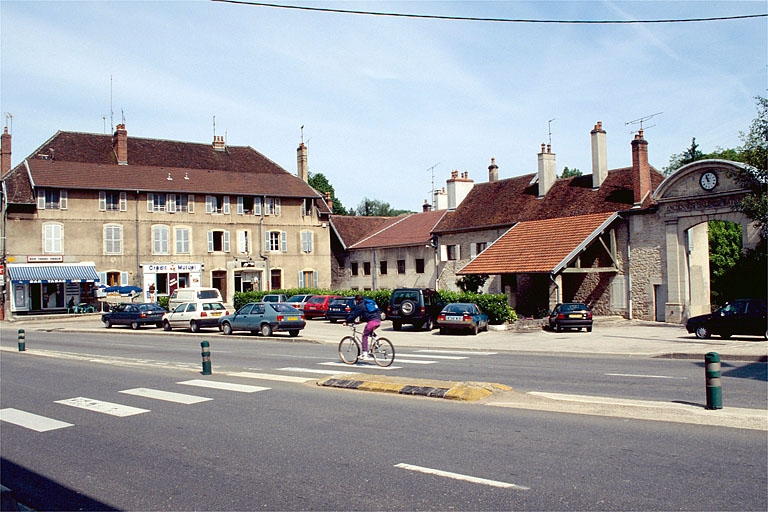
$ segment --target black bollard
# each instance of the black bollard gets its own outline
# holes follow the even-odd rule
[[[201,342],[202,356],[202,375],[211,375],[211,362],[209,346],[209,342],[206,341]]]
[[[723,408],[722,401],[722,393],[721,372],[720,357],[718,353],[714,352],[710,352],[705,355],[706,398],[706,409],[714,410]]]
[[[24,329],[19,329],[18,332],[18,350],[21,351],[25,351],[25,333]]]

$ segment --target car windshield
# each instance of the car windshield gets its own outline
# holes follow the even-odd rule
[[[220,297],[218,291],[214,290],[204,290],[198,292],[197,295],[199,299],[219,299]]]
[[[400,292],[395,295],[393,299],[395,303],[399,303],[406,300],[418,301],[418,292],[414,291],[412,292]]]
[[[297,310],[293,307],[278,303],[273,303],[275,304],[270,304],[270,307],[277,312],[282,312],[298,314]]]
[[[474,313],[472,309],[471,305],[463,304],[450,304],[443,309],[443,312],[449,314],[462,314],[460,315],[468,314],[472,314]]]
[[[587,306],[583,304],[573,303],[568,303],[566,304],[562,304],[560,310],[563,312],[588,311],[589,310]]]

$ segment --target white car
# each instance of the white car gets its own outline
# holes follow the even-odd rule
[[[164,330],[169,331],[173,328],[188,328],[193,332],[199,332],[200,327],[217,327],[220,318],[230,313],[222,302],[190,302],[180,304],[173,310],[163,315],[162,324]]]

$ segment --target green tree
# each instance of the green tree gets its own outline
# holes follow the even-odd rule
[[[570,169],[569,167],[565,166],[561,175],[560,178],[566,178],[582,176],[582,172],[577,168]]]
[[[742,256],[743,249],[742,244],[742,226],[731,222],[717,220],[708,222],[709,234],[709,252],[712,301],[719,304],[724,303],[723,296],[729,296],[728,289],[730,284],[726,278],[738,264]]]
[[[327,192],[330,193],[333,204],[332,213],[338,215],[346,215],[347,212],[340,200],[336,197],[334,188],[324,174],[320,173],[314,173],[310,172],[308,178],[308,184],[323,195]]]
[[[388,203],[379,200],[371,199],[365,197],[354,211],[359,216],[395,216],[397,215],[396,211],[392,209]]]
[[[664,167],[663,172],[665,176],[668,176],[678,169],[691,162],[705,158],[705,157],[699,149],[699,145],[695,142],[695,137],[692,138],[691,146],[680,154],[675,154],[670,157],[670,166]]]

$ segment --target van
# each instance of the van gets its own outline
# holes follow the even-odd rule
[[[177,306],[183,303],[192,302],[200,303],[203,302],[224,302],[219,290],[215,288],[179,288],[174,290],[169,297],[169,311],[173,311]]]

